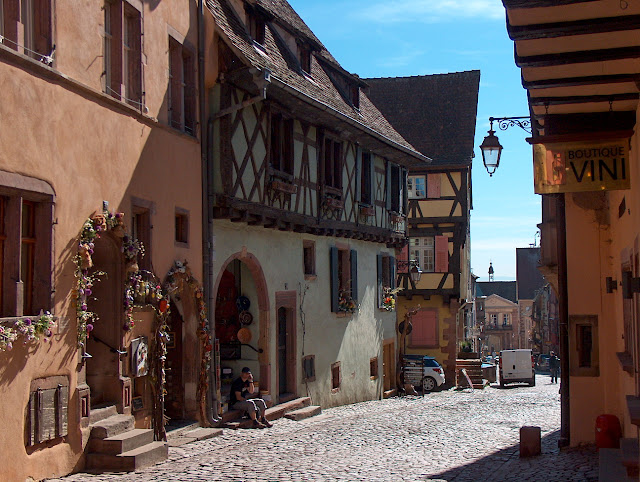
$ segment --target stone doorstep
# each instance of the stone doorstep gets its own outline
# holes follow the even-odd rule
[[[639,466],[639,450],[638,439],[630,438],[624,438],[620,440],[620,449],[622,456],[622,464],[625,468],[628,476],[637,478],[640,473]]]
[[[601,482],[620,482],[629,480],[625,468],[622,464],[622,454],[621,450],[613,448],[602,448],[598,450],[599,464],[599,476],[598,480]]]
[[[141,447],[117,455],[92,453],[87,455],[87,469],[95,471],[132,471],[146,467],[164,461],[168,458],[168,445],[164,442],[152,442]]]
[[[97,453],[115,455],[130,451],[153,442],[154,436],[153,430],[149,429],[135,429],[110,437],[101,439],[99,438],[91,438],[89,441],[89,453]]]
[[[96,408],[92,408],[90,411],[89,423],[92,425],[103,420],[107,418],[118,414],[116,405],[105,406]]]
[[[310,397],[302,397],[283,403],[279,404],[267,409],[265,413],[267,420],[272,421],[283,417],[287,413],[310,405],[311,401]],[[224,414],[223,415],[222,420],[225,427],[233,430],[247,428],[252,428],[252,420],[242,418],[243,412],[239,410],[231,410]]]
[[[308,406],[303,408],[289,412],[285,414],[285,418],[292,419],[290,420],[298,421],[317,415],[321,413],[321,406]]]
[[[167,430],[166,433],[167,441],[171,440],[175,438],[183,437],[185,433],[196,429],[200,428],[199,422],[195,422],[171,430]],[[164,428],[170,427],[170,424]]]
[[[104,419],[96,423],[91,425],[91,437],[101,439],[109,438],[128,431],[134,429],[135,420],[132,415],[127,415],[117,414]]]

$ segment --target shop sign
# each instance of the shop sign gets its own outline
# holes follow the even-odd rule
[[[540,194],[570,192],[616,190],[630,189],[629,154],[628,139],[591,142],[542,143],[533,145],[535,193]]]

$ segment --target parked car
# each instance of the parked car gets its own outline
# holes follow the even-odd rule
[[[443,369],[434,357],[425,356],[423,364],[423,374],[422,387],[423,391],[431,391],[438,387],[442,386],[445,382],[445,374]]]
[[[550,368],[549,363],[550,356],[546,354],[540,354],[537,358],[536,369],[541,372],[550,372]]]
[[[534,358],[530,349],[513,349],[509,350],[501,350],[500,355],[499,367],[500,383],[501,388],[508,383],[523,382],[527,383],[531,386],[535,386],[535,367]]]

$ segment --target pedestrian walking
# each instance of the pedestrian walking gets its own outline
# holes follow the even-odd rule
[[[265,417],[266,406],[265,402],[254,394],[255,389],[252,375],[249,367],[244,367],[241,372],[241,376],[236,379],[231,386],[230,399],[230,405],[233,409],[245,411],[253,421],[253,428],[264,428],[273,426]]]
[[[551,383],[557,383],[558,379],[559,363],[559,358],[556,356],[554,351],[550,352],[549,364],[551,375]]]

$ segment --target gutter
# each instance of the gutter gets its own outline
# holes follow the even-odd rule
[[[198,74],[200,133],[201,148],[202,206],[202,242],[203,288],[209,321],[209,333],[213,345],[215,346],[215,323],[212,310],[214,305],[213,288],[215,282],[213,268],[213,245],[209,237],[213,232],[212,206],[213,180],[212,168],[209,155],[209,143],[212,142],[212,137],[206,117],[206,108],[204,70],[204,9],[203,0],[198,0]],[[206,414],[209,426],[217,426],[220,422],[218,411],[216,368],[216,355],[212,353],[210,370],[208,376],[209,388],[206,393],[207,409]]]

